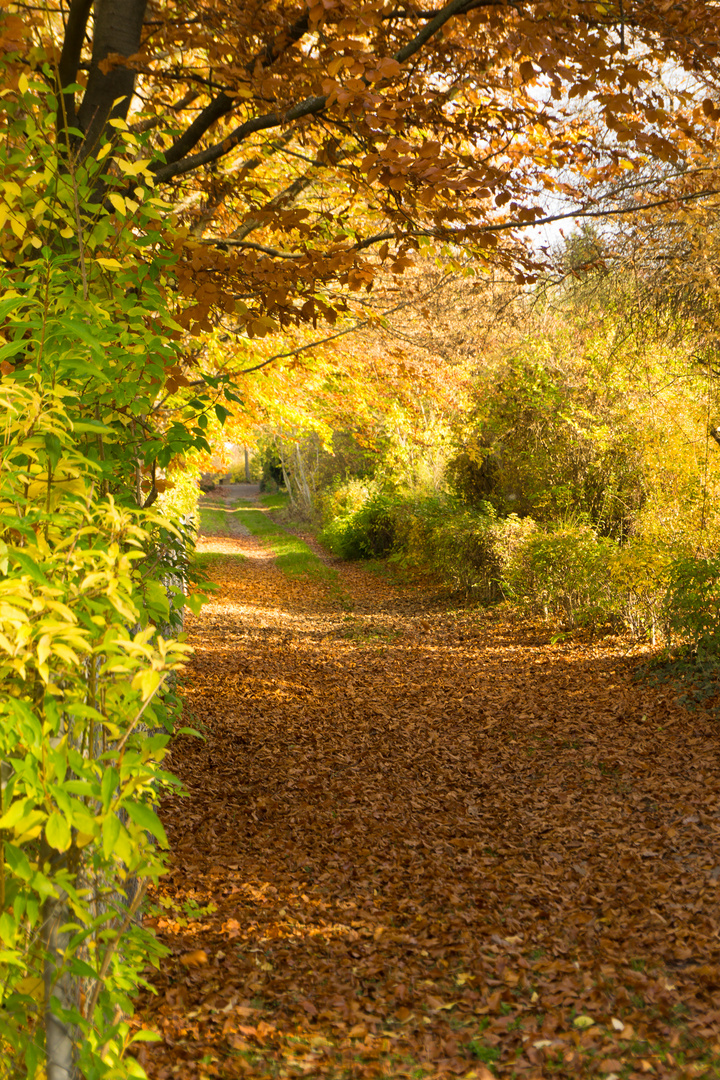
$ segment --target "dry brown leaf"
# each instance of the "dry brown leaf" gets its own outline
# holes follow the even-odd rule
[[[188,705],[206,727],[207,742],[182,737],[173,746],[171,763],[192,797],[167,796],[161,810],[174,858],[161,890],[175,903],[155,931],[173,950],[185,944],[180,963],[149,972],[159,994],[144,996],[137,1017],[163,1034],[163,1042],[146,1046],[143,1061],[150,1080],[171,1080],[178,1068],[195,1080],[194,1060],[222,1058],[225,1080],[268,1076],[280,1067],[326,1079],[340,1074],[351,1051],[364,1080],[378,1080],[402,1054],[432,1073],[505,1080],[514,1069],[537,1077],[559,1051],[569,1075],[590,1075],[600,1058],[610,1077],[636,1037],[668,1054],[673,1030],[689,1076],[720,1028],[714,989],[720,960],[707,868],[720,793],[716,724],[683,712],[663,688],[636,683],[627,641],[549,644],[549,630],[506,623],[501,612],[444,611],[429,592],[401,590],[354,565],[336,567],[352,615],[317,583],[287,579],[251,538],[226,537],[227,553],[214,569],[224,590],[188,628],[199,647],[184,685]],[[193,936],[181,914],[187,900],[202,908],[202,941]],[[657,1072],[651,1052],[627,1062],[637,1074]],[[670,1021],[678,1000],[694,1042]],[[213,966],[201,945],[212,940]]]

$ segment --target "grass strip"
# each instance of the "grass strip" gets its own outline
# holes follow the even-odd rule
[[[200,527],[199,531],[201,535],[208,537],[228,535],[228,518],[230,511],[222,509],[204,506],[200,508]]]
[[[234,512],[237,519],[252,535],[266,543],[275,556],[278,567],[291,578],[303,577],[332,586],[337,586],[339,576],[337,570],[327,566],[315,555],[304,541],[275,523],[269,516],[268,511],[275,507],[260,508],[255,504],[242,501],[237,504]]]

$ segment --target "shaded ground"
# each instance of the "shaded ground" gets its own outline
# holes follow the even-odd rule
[[[264,547],[229,523],[226,534],[202,542],[222,591],[188,627],[196,653],[184,685],[190,721],[204,725],[207,742],[178,739],[170,762],[190,796],[166,800],[163,816],[172,846],[171,872],[161,885],[152,922],[172,953],[152,979],[158,994],[142,998],[138,1018],[164,1039],[139,1051],[150,1077],[392,1077],[693,1076],[720,1075],[719,755],[717,726],[701,714],[685,714],[666,690],[632,682],[642,652],[617,639],[593,645],[547,644],[547,632],[505,624],[497,614],[443,609],[428,592],[402,591],[354,566],[339,567],[340,594],[317,581],[283,576]]]

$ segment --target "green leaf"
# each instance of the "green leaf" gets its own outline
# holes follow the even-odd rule
[[[75,955],[67,966],[70,971],[75,975],[82,976],[93,979],[97,977],[97,971],[90,965]]]
[[[185,604],[194,615],[198,615],[200,612],[204,604],[208,602],[208,597],[198,593],[194,593],[186,597]]]
[[[103,774],[101,790],[101,794],[103,809],[107,811],[118,786],[120,777],[116,769],[112,767],[107,767]]]
[[[14,875],[22,880],[30,881],[33,876],[33,871],[29,861],[26,855],[22,850],[7,842],[5,844],[5,859],[7,863]]]
[[[63,447],[57,435],[50,433],[46,433],[44,437],[45,445],[52,468],[55,469],[63,453]]]
[[[13,560],[23,569],[39,584],[51,587],[50,582],[40,568],[30,557],[23,553],[17,551],[13,551]]]
[[[58,812],[52,812],[49,817],[45,829],[46,839],[49,845],[56,850],[62,852],[66,851],[70,847],[71,841],[71,830],[69,825],[65,818]]]
[[[124,806],[131,820],[137,825],[149,832],[157,838],[161,846],[165,848],[168,847],[168,840],[163,826],[156,814],[146,803],[134,803],[128,802]]]
[[[106,859],[110,859],[114,851],[120,835],[121,829],[121,824],[119,819],[115,813],[109,813],[103,820],[102,826],[103,844],[103,853]]]
[[[89,433],[105,435],[111,435],[115,434],[112,428],[98,421],[86,420],[74,420],[72,425],[74,433]]]
[[[0,938],[4,944],[11,946],[15,944],[19,928],[18,923],[12,916],[9,911],[4,911],[0,917]]]

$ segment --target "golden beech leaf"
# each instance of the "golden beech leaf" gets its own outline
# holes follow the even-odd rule
[[[200,967],[207,965],[209,961],[207,953],[203,950],[196,950],[184,954],[179,957],[179,963],[188,968]]]

